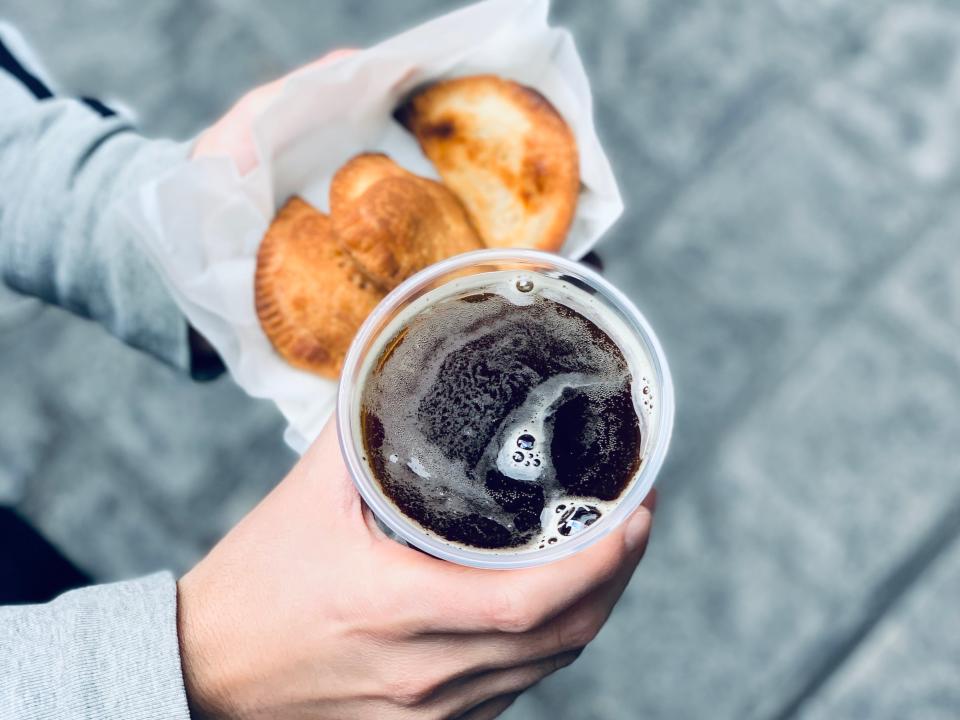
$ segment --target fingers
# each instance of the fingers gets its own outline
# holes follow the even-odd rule
[[[345,464],[340,450],[335,419],[331,418],[326,425],[273,494],[281,495],[289,518],[302,517],[314,527],[323,527],[345,547],[359,541],[365,544],[372,540],[393,545],[378,527],[369,508],[364,504]]]
[[[456,717],[468,709],[472,712],[493,699],[509,695],[516,696],[558,670],[571,664],[576,660],[580,653],[577,651],[565,653],[508,669],[485,672],[452,683],[443,689],[430,705],[444,717]]]
[[[357,48],[341,48],[332,51],[321,57],[303,66],[294,72],[310,68],[319,67],[330,64],[336,61],[350,56],[359,51]]]
[[[424,636],[421,640],[427,657],[436,658],[455,656],[464,675],[485,671],[509,668],[523,663],[532,662],[566,652],[582,650],[596,637],[609,617],[632,575],[632,568],[626,566],[614,578],[598,588],[549,622],[527,633],[511,633],[491,632],[467,636],[462,633]]]
[[[326,506],[334,511],[348,509],[359,511],[359,495],[347,468],[340,450],[335,417],[331,417],[319,435],[310,446],[297,464],[294,472],[302,475],[305,480],[322,488],[325,502],[330,504]]]
[[[305,71],[322,67],[355,54],[359,50],[352,48],[344,48],[334,50],[315,60],[293,70],[286,75],[259,87],[250,93],[248,97],[256,96],[255,104],[258,109],[262,109],[280,93],[283,85],[288,79]]]
[[[262,100],[269,100],[279,92],[284,82],[289,78],[304,71],[325,66],[356,53],[359,50],[352,48],[344,48],[334,50],[319,58],[293,70],[286,75],[259,87],[252,92],[259,93]]]
[[[432,621],[435,630],[454,632],[493,632],[526,633],[542,625],[621,573],[629,577],[641,557],[649,534],[652,518],[649,508],[641,505],[624,523],[595,544],[566,559],[535,568],[507,571],[487,571],[449,565],[444,567],[432,563],[429,569],[430,579],[421,580],[422,587],[434,587],[435,606]]]
[[[356,51],[352,49],[340,49],[332,52],[307,65],[297,69],[285,76],[255,88],[241,97],[227,113],[216,123],[199,135],[192,151],[192,157],[217,156],[226,156],[233,160],[241,176],[252,171],[259,163],[250,126],[255,118],[265,110],[281,92],[284,82],[290,77],[304,70],[323,66],[350,55]]]
[[[494,698],[472,709],[465,714],[460,716],[459,720],[491,720],[498,717],[510,707],[516,700],[520,694],[510,694],[498,698]]]
[[[467,642],[462,635],[450,636],[447,641],[456,648],[459,660],[466,670],[462,680],[451,682],[437,697],[437,703],[475,702],[471,710],[461,716],[465,718],[496,717],[510,705],[517,695],[557,670],[572,663],[603,626],[631,578],[632,568],[628,563],[605,584],[544,626],[523,635],[495,633],[475,637]],[[472,672],[478,668],[488,668],[479,672]]]

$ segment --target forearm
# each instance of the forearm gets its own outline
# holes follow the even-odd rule
[[[173,366],[210,377],[223,367],[216,362],[203,368],[211,353],[190,353],[199,338],[190,334],[187,322],[164,287],[158,273],[139,246],[139,241],[120,209],[124,199],[142,185],[188,158],[188,144],[146,139],[134,132],[128,121],[94,102],[54,97],[8,50],[0,71],[0,188],[0,280],[16,290],[60,306],[97,322],[125,342],[153,354]],[[0,43],[0,62],[6,48]]]
[[[186,148],[169,142],[148,141],[135,134],[120,117],[102,118],[78,101],[54,99],[37,102],[11,102],[10,93],[0,90],[0,186],[5,189],[0,200],[0,275],[9,286],[97,321],[118,337],[183,369],[188,365],[186,321],[164,289],[157,274],[139,248],[119,209],[119,200],[148,179],[186,157]],[[0,83],[12,82],[0,76]]]
[[[173,578],[165,572],[135,581],[98,586],[70,592],[45,605],[0,607],[0,717],[22,720],[69,720],[73,718],[190,720],[181,672],[176,629],[176,588]]]

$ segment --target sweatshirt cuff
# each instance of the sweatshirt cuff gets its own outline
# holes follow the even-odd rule
[[[124,165],[121,184],[97,232],[119,251],[118,256],[122,261],[105,262],[112,300],[107,315],[96,319],[127,344],[147,352],[179,370],[192,373],[191,333],[187,320],[167,289],[159,271],[142,247],[139,234],[120,209],[124,198],[188,159],[191,143],[179,143],[166,140],[145,139],[138,135],[131,133],[113,140],[117,145],[116,152],[130,152],[128,163]]]
[[[190,716],[182,677],[177,630],[177,607],[176,582],[171,574],[164,572],[133,581],[96,586],[68,592],[47,605],[0,608],[0,639],[9,632],[14,639],[7,658],[0,658],[0,666],[16,687],[6,700],[12,704],[10,717],[189,720]],[[0,692],[0,710],[6,705]],[[3,668],[9,660],[14,666]]]
[[[132,143],[131,156],[124,169],[123,186],[106,217],[109,226],[103,230],[107,237],[114,237],[118,246],[130,250],[129,262],[111,264],[122,273],[111,272],[115,298],[131,297],[131,303],[113,302],[109,329],[126,343],[147,352],[179,370],[188,372],[194,380],[207,381],[217,378],[225,372],[225,366],[216,350],[190,326],[168,290],[159,270],[141,245],[142,240],[126,215],[116,209],[127,195],[138,192],[143,185],[161,176],[172,168],[188,160],[195,141],[179,142],[145,139],[137,135],[131,134],[117,139],[121,143]]]

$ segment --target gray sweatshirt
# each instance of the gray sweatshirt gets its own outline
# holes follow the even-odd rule
[[[149,179],[186,159],[187,145],[144,139],[133,131],[128,121],[96,102],[54,98],[34,69],[23,66],[22,53],[12,51],[17,39],[0,33],[0,279],[13,289],[63,307],[100,323],[122,340],[182,369],[190,369],[188,326],[117,210],[118,200]],[[168,572],[142,579],[72,591],[45,605],[0,607],[0,718],[7,720],[95,718],[104,720],[154,718],[185,720],[189,717],[178,648],[175,580]],[[16,553],[16,547],[0,547],[0,552]]]

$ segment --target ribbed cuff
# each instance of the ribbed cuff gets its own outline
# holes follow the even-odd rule
[[[176,617],[176,584],[170,573],[159,573],[139,580],[91,587],[69,592],[45,606],[0,607],[0,717],[38,719],[186,720],[190,718],[181,670]]]
[[[166,288],[158,270],[141,246],[141,240],[127,218],[118,209],[125,197],[187,159],[191,143],[177,143],[165,140],[148,140],[131,133],[113,140],[118,146],[114,152],[130,152],[129,160],[124,165],[121,181],[97,233],[115,247],[123,249],[123,261],[113,264],[108,275],[113,300],[108,326],[111,332],[128,344],[144,351],[185,372],[193,370],[188,322]]]

